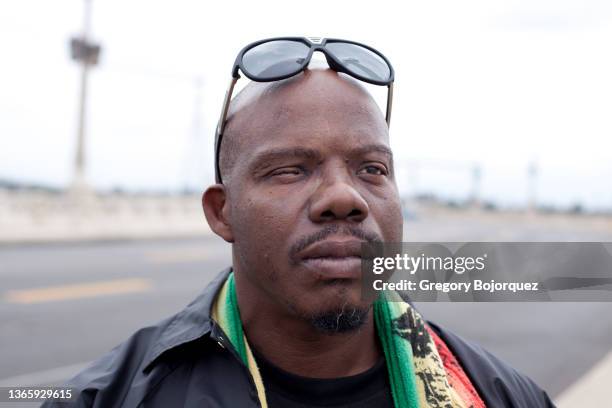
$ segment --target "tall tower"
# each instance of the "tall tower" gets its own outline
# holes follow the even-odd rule
[[[537,209],[537,183],[538,171],[539,171],[537,162],[534,158],[528,165],[527,174],[528,178],[527,205],[528,212],[535,213]]]
[[[90,190],[87,184],[85,176],[85,169],[86,117],[88,81],[88,75],[91,67],[97,65],[101,49],[100,45],[95,43],[90,40],[91,23],[91,14],[92,0],[84,0],[84,15],[82,32],[79,36],[71,38],[70,43],[71,58],[76,62],[81,65],[81,72],[79,98],[79,108],[77,128],[77,140],[74,166],[74,176],[70,190],[74,194],[82,195]]]
[[[472,182],[470,202],[472,206],[477,208],[481,206],[481,202],[480,191],[482,175],[482,168],[480,164],[474,164],[471,171],[471,176]]]

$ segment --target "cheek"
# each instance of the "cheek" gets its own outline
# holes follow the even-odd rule
[[[395,229],[393,241],[398,242],[404,241],[403,240],[403,215],[401,206],[399,204],[395,207],[394,224]]]
[[[377,219],[378,219],[384,241],[389,242],[401,242],[403,238],[403,217],[402,210],[399,198],[391,197],[384,200],[379,207],[377,214]]]
[[[290,233],[291,226],[297,221],[295,211],[286,200],[276,199],[270,194],[263,194],[263,197],[252,196],[246,198],[233,206],[231,221],[236,243],[241,244],[242,249],[250,251],[256,249],[261,252],[259,256],[271,258],[282,254],[273,252],[284,246]]]
[[[252,197],[244,200],[232,208],[231,222],[234,238],[234,252],[238,257],[238,261],[256,285],[266,287],[266,291],[279,291],[273,287],[285,286],[287,282],[286,278],[289,265],[289,248],[292,229],[296,223],[296,210],[287,204],[287,200],[275,199],[269,195],[261,198]]]

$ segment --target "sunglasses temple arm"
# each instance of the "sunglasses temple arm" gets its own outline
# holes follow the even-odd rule
[[[387,106],[386,109],[386,121],[388,125],[388,127],[390,127],[391,115],[392,110],[393,90],[393,82],[391,82],[388,86]]]
[[[219,157],[221,141],[230,104],[232,94],[236,83],[239,78],[232,77],[230,84],[226,92],[219,121],[216,128],[215,137],[215,178],[217,183],[222,183],[221,179]]]
[[[226,120],[234,87],[238,79],[233,77],[232,77],[231,81],[227,90],[225,96],[221,113],[219,121],[217,127],[217,135],[221,135],[223,132]]]

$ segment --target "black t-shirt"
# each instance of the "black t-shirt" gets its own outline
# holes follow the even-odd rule
[[[364,372],[353,376],[330,379],[309,378],[296,375],[285,371],[273,365],[258,353],[253,351],[265,386],[268,405],[271,408],[304,408],[323,407],[346,408],[393,408],[393,405],[385,360],[383,356],[372,368]]]

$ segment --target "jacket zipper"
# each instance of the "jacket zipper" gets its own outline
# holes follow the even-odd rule
[[[247,365],[243,362],[238,353],[232,344],[228,341],[228,337],[220,326],[215,321],[211,319],[212,325],[211,333],[211,337],[223,348],[229,351],[232,355],[238,362],[244,371],[249,381],[251,387],[250,392],[252,398],[256,402],[257,406],[261,407],[261,403],[258,395],[256,385]]]

